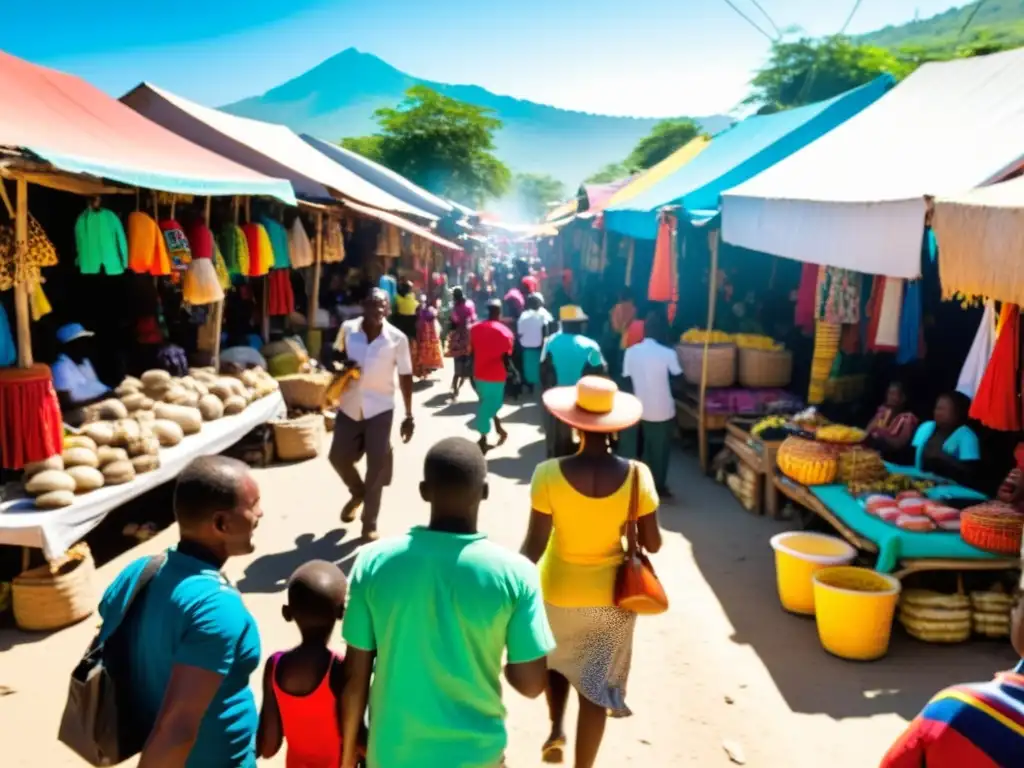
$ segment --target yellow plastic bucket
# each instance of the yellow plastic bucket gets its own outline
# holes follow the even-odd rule
[[[813,615],[815,611],[814,593],[812,577],[816,571],[828,567],[846,565],[852,562],[856,555],[856,550],[840,538],[817,533],[795,531],[777,534],[770,540],[775,556],[778,594],[783,608],[796,614]]]
[[[820,641],[825,650],[844,659],[864,661],[877,659],[887,654],[893,618],[902,586],[896,578],[864,568],[844,566],[818,570],[813,577],[817,627]]]

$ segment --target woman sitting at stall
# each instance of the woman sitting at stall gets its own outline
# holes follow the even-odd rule
[[[915,415],[907,409],[908,396],[905,385],[899,381],[893,381],[888,387],[885,402],[879,408],[867,427],[869,445],[880,452],[885,460],[901,464],[910,463],[910,445],[920,422]]]
[[[925,422],[917,429],[912,442],[915,453],[915,468],[946,477],[964,485],[971,485],[980,459],[980,450],[977,436],[966,423],[970,404],[969,398],[958,392],[951,392],[938,396],[934,411],[934,420]]]

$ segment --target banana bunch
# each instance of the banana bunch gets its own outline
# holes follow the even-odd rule
[[[714,330],[708,331],[704,329],[696,328],[691,328],[681,335],[681,343],[692,344],[725,344],[733,342],[733,337],[729,334],[722,331]]]
[[[935,483],[929,480],[916,478],[899,474],[889,474],[885,478],[870,482],[853,482],[849,484],[848,491],[853,495],[859,495],[869,493],[879,493],[893,495],[903,491],[912,490],[923,491],[933,487]]]
[[[769,351],[781,351],[785,346],[768,336],[757,334],[736,334],[732,336],[734,341],[739,348]]]
[[[959,594],[949,595],[928,590],[912,589],[903,592],[899,605],[898,619],[910,635],[925,642],[938,643],[959,643],[969,639],[972,629],[972,614],[970,601],[966,595]]]
[[[788,418],[781,416],[768,416],[757,422],[751,429],[751,434],[756,437],[760,436],[765,430],[777,428],[784,428],[788,423]]]

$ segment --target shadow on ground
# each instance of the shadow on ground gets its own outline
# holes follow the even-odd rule
[[[343,529],[336,529],[319,538],[307,532],[295,538],[293,550],[271,553],[257,558],[248,565],[242,578],[238,581],[237,586],[242,593],[275,593],[283,591],[291,574],[301,565],[311,560],[323,560],[337,564],[347,575],[350,571],[356,551],[361,543],[357,536],[348,537],[348,532]]]
[[[702,476],[693,455],[676,451],[669,480],[677,496],[677,502],[660,510],[661,525],[668,531],[678,532],[690,542],[696,563],[721,604],[734,630],[731,639],[736,643],[751,646],[766,667],[792,710],[808,714],[822,713],[837,719],[894,713],[911,720],[938,690],[955,683],[990,680],[995,672],[1012,667],[1016,658],[1008,642],[976,640],[946,647],[915,641],[896,626],[887,657],[874,662],[850,662],[831,656],[820,647],[813,618],[793,616],[780,608],[775,585],[774,557],[768,541],[775,533],[796,527],[795,523],[778,522],[746,513],[727,489]]]
[[[517,456],[504,456],[488,459],[488,471],[499,476],[514,480],[521,485],[527,485],[531,483],[534,470],[539,463],[545,460],[545,445],[544,440],[540,439],[521,447]]]

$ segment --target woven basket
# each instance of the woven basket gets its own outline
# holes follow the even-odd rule
[[[1017,557],[1021,551],[1022,535],[1024,528],[1024,515],[1007,506],[994,503],[988,503],[970,507],[962,512],[960,534],[964,541],[979,549],[992,553]]]
[[[713,344],[708,346],[707,387],[730,387],[736,382],[736,371],[737,347],[733,344]],[[676,345],[676,350],[685,378],[689,383],[699,385],[701,381],[704,344],[683,344]]]
[[[14,578],[12,585],[12,598],[14,617],[19,628],[28,631],[46,631],[59,629],[78,622],[92,614],[97,604],[97,597],[94,583],[95,563],[90,551],[86,548],[85,558],[66,561],[55,573],[46,565],[25,571]]]
[[[321,414],[312,414],[292,419],[278,420],[271,422],[274,431],[275,449],[278,460],[285,461],[298,461],[314,458],[319,454],[325,434],[324,419]]]
[[[324,405],[328,388],[333,378],[332,374],[325,372],[303,374],[294,374],[281,377],[277,379],[285,403],[288,408],[298,408],[308,410],[320,410]]]
[[[769,350],[739,347],[738,352],[738,379],[741,386],[756,388],[776,388],[788,386],[792,379],[793,357],[789,350]]]
[[[838,461],[836,451],[828,445],[792,436],[785,439],[779,448],[776,457],[777,466],[783,474],[800,484],[808,486],[834,483],[838,473]]]

